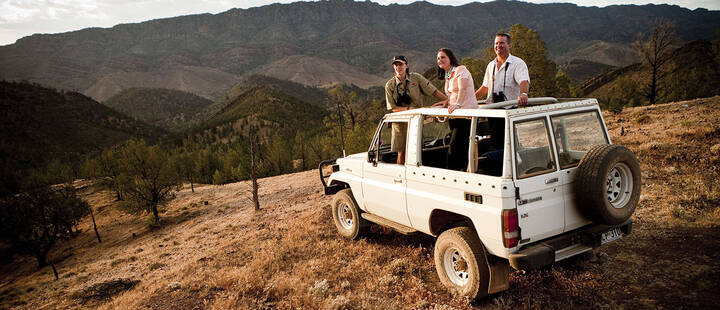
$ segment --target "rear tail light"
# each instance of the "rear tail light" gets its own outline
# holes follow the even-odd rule
[[[517,246],[520,237],[519,230],[517,211],[517,209],[512,209],[508,210],[503,210],[502,215],[503,242],[503,243],[506,248],[511,248]]]

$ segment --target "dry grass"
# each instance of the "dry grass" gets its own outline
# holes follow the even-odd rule
[[[88,221],[81,226],[83,234],[59,246],[50,258],[68,257],[57,263],[61,280],[54,281],[50,268],[39,270],[31,259],[19,258],[0,269],[0,308],[52,309],[98,307],[104,309],[216,309],[239,308],[369,309],[580,308],[715,308],[720,279],[720,263],[717,259],[720,234],[720,187],[718,171],[720,154],[712,148],[720,143],[720,98],[629,109],[617,115],[604,115],[614,142],[628,146],[639,155],[643,171],[643,191],[632,235],[599,249],[598,255],[568,260],[548,269],[511,273],[510,290],[473,303],[447,293],[439,282],[432,261],[433,238],[424,236],[405,236],[376,227],[371,235],[357,242],[339,238],[330,220],[330,198],[322,194],[316,170],[260,180],[262,211],[253,211],[247,182],[218,186],[199,186],[193,194],[186,186],[161,214],[164,221],[160,229],[148,229],[140,217],[117,212],[112,194],[89,187],[82,194],[96,208],[103,244],[97,244]],[[117,283],[134,284],[118,287]]]

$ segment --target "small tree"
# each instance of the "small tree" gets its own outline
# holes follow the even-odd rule
[[[70,186],[58,187],[54,189],[45,184],[37,183],[32,187],[15,196],[7,197],[0,202],[0,238],[12,245],[14,249],[22,253],[33,255],[36,259],[39,267],[48,265],[47,255],[60,238],[69,237],[72,232],[66,228],[77,225],[78,220],[90,213],[90,206],[77,196],[74,188]],[[53,267],[57,279],[57,274]]]
[[[329,90],[328,95],[329,95],[328,99],[331,104],[336,106],[338,110],[338,113],[344,114],[344,118],[346,118],[350,123],[350,128],[353,129],[356,125],[359,112],[358,107],[357,93],[354,91],[349,91],[342,85],[338,85],[333,88]]]
[[[123,191],[127,197],[126,202],[122,204],[122,208],[129,212],[139,212],[146,211],[152,213],[153,225],[159,225],[158,206],[163,204],[174,198],[174,192],[180,188],[181,181],[168,160],[168,155],[157,146],[147,146],[143,140],[131,140],[125,144],[121,152],[122,156],[121,163],[123,173],[126,177],[122,185]]]
[[[674,23],[664,19],[656,20],[651,23],[649,33],[643,34],[638,34],[637,39],[632,45],[641,57],[645,66],[650,70],[650,79],[644,90],[644,94],[648,99],[651,105],[656,103],[658,98],[660,81],[664,79],[669,72],[665,70],[665,66],[672,57],[674,49],[672,47],[677,39],[674,30]]]
[[[172,161],[174,165],[175,169],[179,176],[180,176],[191,185],[191,191],[194,192],[194,188],[195,172],[196,172],[195,165],[192,154],[187,151],[176,154],[171,161]]]
[[[287,140],[281,135],[276,132],[272,137],[268,143],[264,158],[270,169],[270,174],[281,174],[289,171],[289,168],[292,167],[292,155],[291,148]]]
[[[118,201],[122,200],[121,185],[120,187],[121,177],[119,151],[114,147],[110,147],[103,150],[103,152],[95,159],[89,159],[83,164],[82,171],[85,176],[91,178],[96,178],[101,186],[108,189],[114,190]]]
[[[307,133],[302,131],[297,131],[294,138],[293,151],[293,159],[300,159],[300,166],[298,167],[301,172],[307,170],[307,149],[306,145],[309,141]]]
[[[636,80],[628,76],[621,76],[616,79],[614,83],[612,91],[611,102],[613,101],[622,102],[622,105],[635,106],[641,105],[642,97],[638,91],[640,86]]]
[[[204,183],[212,183],[212,179],[214,172],[217,168],[217,161],[212,151],[209,146],[205,148],[199,149],[193,153],[194,171],[198,181]]]
[[[558,69],[555,79],[555,96],[562,98],[569,98],[573,97],[578,96],[579,91],[577,87],[573,83],[571,79],[566,75],[564,71]]]
[[[265,158],[265,148],[258,142],[259,138],[257,134],[257,127],[251,126],[247,140],[242,143],[238,144],[239,148],[236,152],[242,157],[238,164],[238,166],[232,170],[235,178],[242,179],[249,177],[251,182],[251,193],[252,197],[251,202],[253,203],[255,210],[259,210],[260,208],[258,192],[259,190],[258,178],[264,175],[267,175],[267,166]]]

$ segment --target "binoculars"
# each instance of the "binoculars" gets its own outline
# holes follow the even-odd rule
[[[494,103],[506,101],[507,100],[506,96],[503,91],[501,91],[497,93],[493,92],[492,96],[493,100]]]

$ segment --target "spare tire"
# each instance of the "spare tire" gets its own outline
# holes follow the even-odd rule
[[[619,145],[608,144],[593,147],[585,154],[578,166],[574,187],[575,197],[581,213],[590,220],[609,225],[615,225],[623,223],[633,214],[639,199],[641,191],[641,170],[636,156],[626,147]]]

